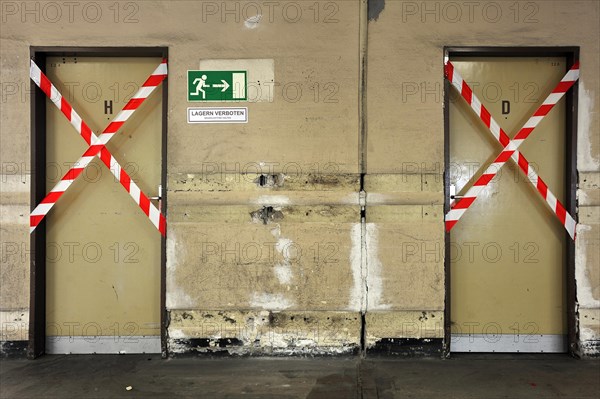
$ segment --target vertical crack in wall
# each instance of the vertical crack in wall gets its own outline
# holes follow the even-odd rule
[[[360,181],[360,191],[359,195],[361,210],[361,248],[360,259],[362,288],[361,293],[361,336],[360,340],[361,350],[361,356],[366,356],[366,315],[368,293],[367,276],[368,272],[367,268],[366,227],[366,197],[364,189],[364,180],[367,169],[367,61],[369,4],[368,0],[361,0],[360,6],[359,25],[359,57],[360,67],[358,100],[359,134],[359,170],[361,174]]]
[[[367,301],[368,292],[367,277],[368,273],[367,266],[367,240],[366,217],[366,204],[364,186],[364,174],[361,174],[361,180],[359,196],[359,203],[361,207],[360,218],[360,222],[353,225],[351,229],[351,242],[350,261],[353,279],[353,285],[350,292],[349,305],[349,310],[360,313],[361,319],[360,339],[361,343],[361,355],[364,356],[365,346],[365,341],[364,341],[366,325],[365,320],[365,315],[368,304]]]
[[[368,38],[367,34],[368,30],[368,0],[361,0],[361,4],[359,20],[359,60],[358,105],[359,139],[359,169],[360,173],[366,173],[367,153],[367,115],[366,111],[367,105],[367,54]]]
[[[365,174],[361,172],[360,185],[360,190],[361,220],[361,279],[362,283],[361,298],[361,355],[366,357],[366,312],[368,308],[368,293],[369,289],[368,285],[367,238],[366,215],[366,193],[364,190],[364,182]]]

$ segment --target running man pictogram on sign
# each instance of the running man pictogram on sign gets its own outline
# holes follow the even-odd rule
[[[247,75],[246,71],[200,71],[188,70],[188,101],[212,101],[216,102],[223,101],[247,101]]]

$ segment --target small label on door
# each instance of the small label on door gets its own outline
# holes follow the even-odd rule
[[[187,117],[188,123],[248,123],[248,109],[245,107],[229,107],[221,108],[213,107],[193,108],[191,107],[187,109],[188,111],[188,116]]]

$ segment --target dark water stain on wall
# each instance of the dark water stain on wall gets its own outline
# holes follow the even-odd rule
[[[376,21],[379,17],[379,16],[384,9],[385,7],[385,0],[368,0],[368,20],[371,21]]]

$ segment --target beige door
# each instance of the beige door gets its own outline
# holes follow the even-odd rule
[[[101,161],[96,158],[57,203],[47,217],[47,295],[47,353],[119,353],[160,352],[160,283],[161,235]],[[47,59],[47,76],[98,136],[160,62],[160,58],[126,58],[52,57]],[[161,176],[162,86],[159,86],[106,146],[145,193],[157,197]],[[47,100],[47,190],[51,189],[88,146],[57,108]]]
[[[509,161],[452,230],[450,236],[452,352],[566,352],[566,310],[565,277],[566,242],[564,229],[516,165]],[[458,71],[511,139],[567,72],[564,58],[456,58],[451,60]],[[499,153],[501,148],[456,90],[452,88],[449,112],[450,182],[460,196],[472,182]],[[565,103],[564,98],[539,125],[519,149],[562,202],[565,198]]]

